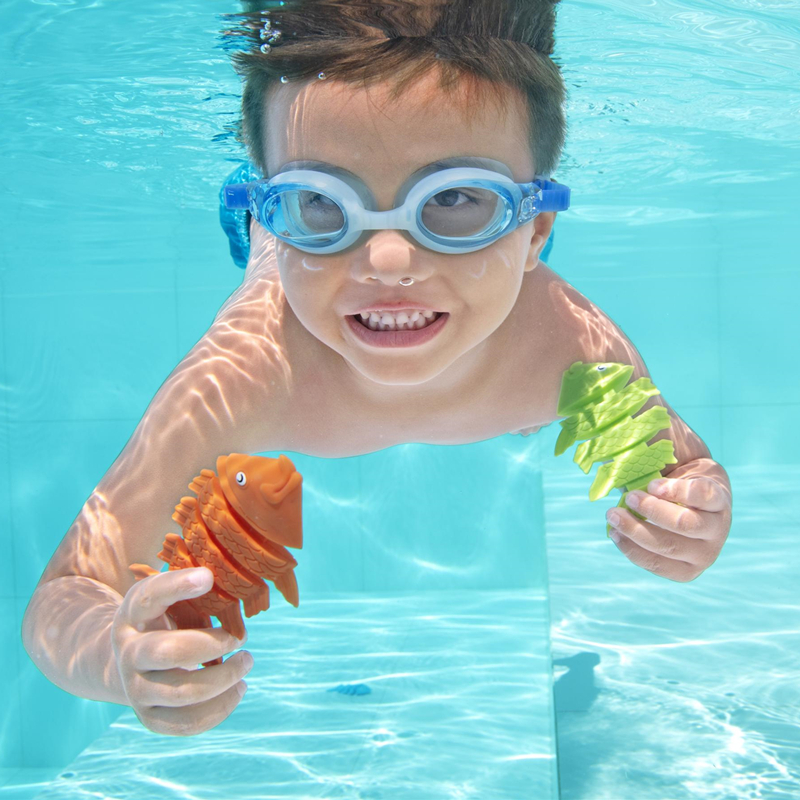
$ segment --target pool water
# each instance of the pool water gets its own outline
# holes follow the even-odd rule
[[[0,567],[0,632],[10,644],[0,664],[0,798],[257,797],[392,798],[560,798],[564,800],[755,800],[800,797],[800,607],[795,589],[800,562],[800,388],[794,363],[800,335],[800,264],[794,239],[800,196],[800,0],[663,0],[561,1],[555,50],[568,87],[568,141],[556,179],[572,188],[572,208],[558,215],[549,265],[608,314],[635,344],[668,403],[699,434],[733,481],[733,527],[717,562],[691,584],[673,583],[630,564],[605,535],[604,512],[618,497],[589,502],[590,476],[553,450],[559,427],[452,448],[409,444],[354,459],[318,459],[288,452],[304,477],[305,548],[298,555],[299,609],[290,608],[274,590],[270,610],[247,624],[255,664],[241,705],[222,725],[196,738],[162,737],[143,728],[130,708],[75,698],[47,681],[21,647],[21,617],[45,565],[86,499],[121,450],[163,380],[206,330],[220,306],[242,280],[217,219],[218,186],[245,155],[232,137],[241,88],[220,42],[221,14],[240,11],[238,3],[81,0],[8,0],[0,8],[0,62],[4,137],[0,160],[0,403],[0,526],[7,555]],[[403,518],[405,527],[375,523]]]

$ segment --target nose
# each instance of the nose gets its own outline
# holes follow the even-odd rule
[[[423,256],[423,250],[412,240],[405,236],[403,231],[390,229],[373,231],[362,247],[361,258],[354,259],[353,270],[357,278],[364,280],[378,280],[387,285],[395,285],[404,278],[413,278],[415,282],[423,280],[431,274],[431,260]]]

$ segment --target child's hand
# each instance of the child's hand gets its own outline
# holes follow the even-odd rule
[[[112,626],[112,644],[117,666],[127,698],[142,724],[152,731],[168,735],[185,736],[202,733],[218,725],[232,713],[246,690],[246,684],[241,680],[252,668],[252,657],[244,650],[220,664],[196,670],[198,665],[219,657],[244,644],[222,628],[169,630],[166,610],[178,601],[200,596],[210,591],[213,578],[209,569],[200,567],[158,573],[136,583],[127,593],[117,611]],[[192,583],[199,575],[203,579],[200,584]]]
[[[657,575],[679,582],[689,582],[696,578],[716,560],[728,536],[732,517],[730,493],[717,481],[707,477],[655,479],[648,484],[648,492],[634,491],[626,494],[625,503],[647,519],[642,521],[623,508],[610,509],[606,516],[613,529],[610,535],[621,534],[616,542],[618,547],[631,562]],[[616,524],[611,517],[616,514],[619,520]]]

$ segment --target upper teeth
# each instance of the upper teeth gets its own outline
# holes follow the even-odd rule
[[[430,320],[434,317],[436,312],[424,310],[414,310],[409,312],[405,311],[401,311],[395,314],[387,311],[382,311],[360,312],[361,319],[371,326],[376,325],[392,327],[396,327],[404,325],[418,327],[424,327],[426,321]]]

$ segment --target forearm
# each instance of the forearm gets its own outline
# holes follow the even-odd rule
[[[662,439],[673,440],[674,453],[678,463],[666,465],[661,471],[662,476],[676,478],[707,477],[717,482],[731,497],[731,482],[724,467],[713,459],[706,444],[672,409],[668,409],[671,421],[671,427],[661,431],[647,442],[651,445]],[[650,400],[661,401],[661,397],[655,397]],[[662,405],[664,402],[654,402],[653,405]]]
[[[22,630],[23,644],[29,656],[48,680],[67,692],[83,698],[129,705],[118,672],[111,642],[111,628],[115,613],[124,598],[114,589],[96,580],[81,576],[69,576],[54,579],[40,586],[33,595],[24,616]]]
[[[731,495],[731,483],[726,471],[720,464],[709,457],[703,457],[694,459],[678,465],[671,469],[665,468],[662,472],[665,477],[678,478],[688,478],[701,476],[711,478],[721,485]]]
[[[709,478],[719,485],[726,494],[728,501],[728,509],[725,514],[730,515],[732,506],[732,494],[731,483],[726,471],[720,464],[709,457],[694,459],[678,465],[673,465],[671,472],[666,469],[661,471],[665,477],[675,479],[689,479],[697,477],[705,477]],[[730,518],[727,526],[730,527]]]

